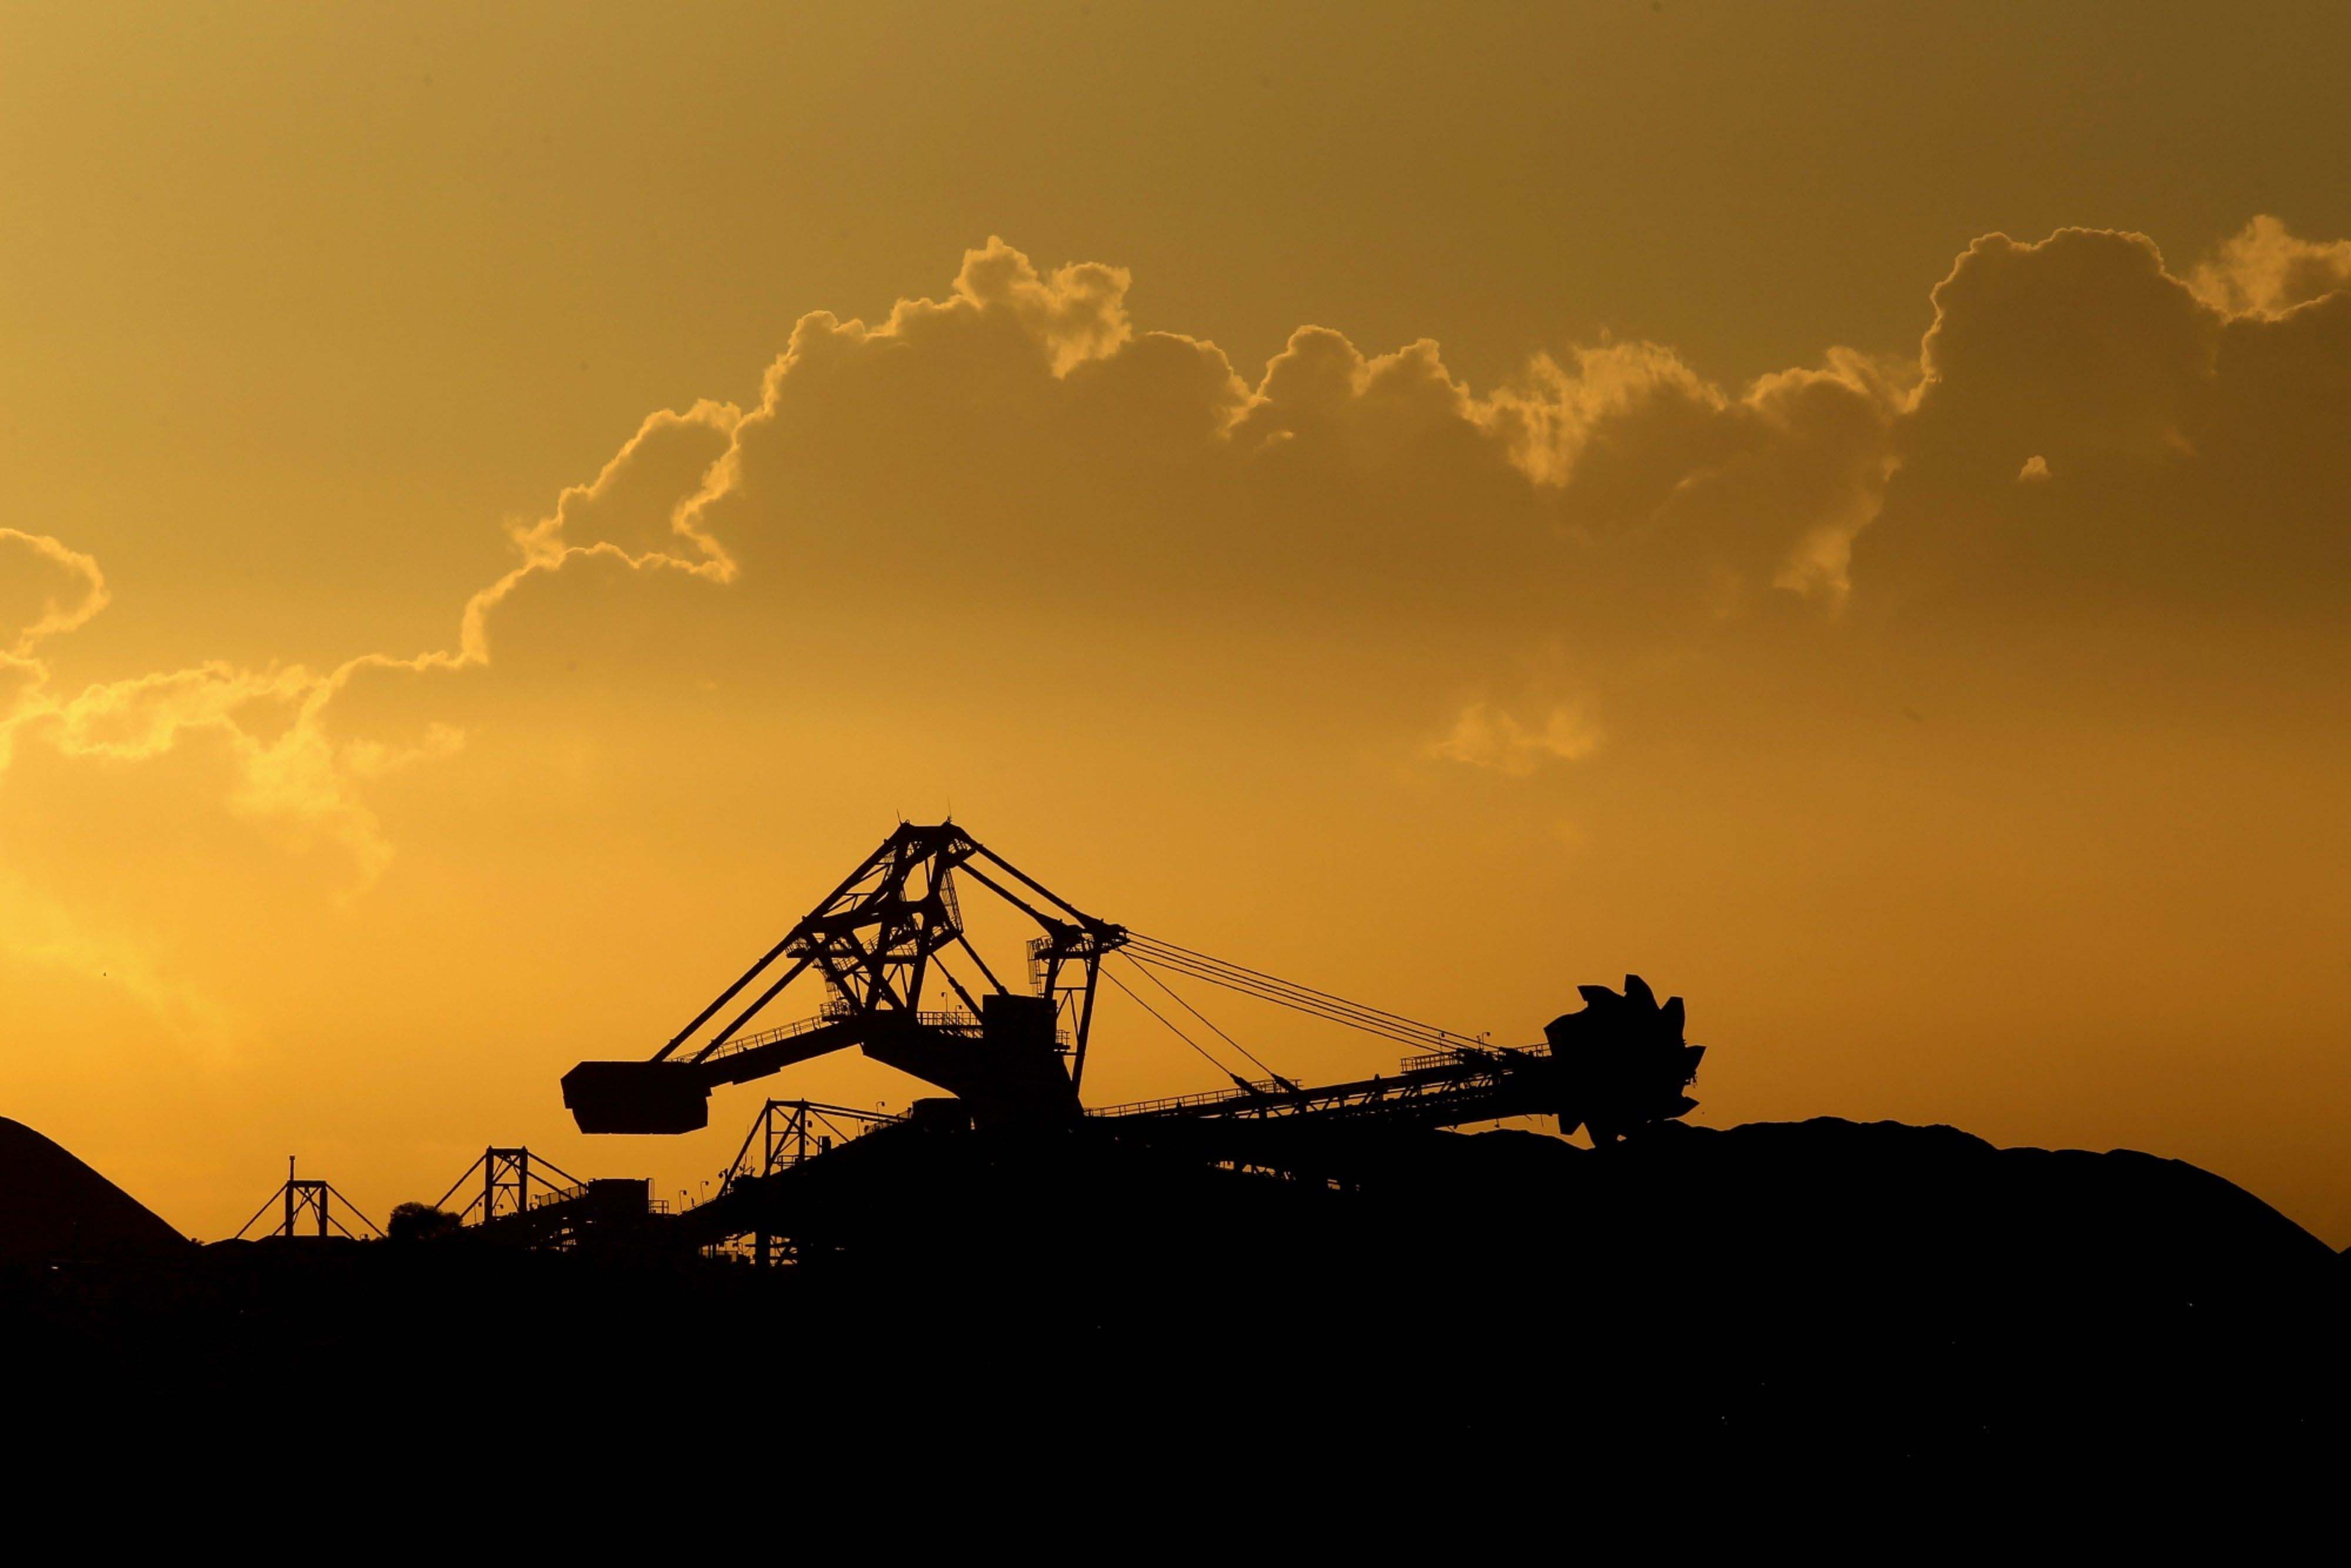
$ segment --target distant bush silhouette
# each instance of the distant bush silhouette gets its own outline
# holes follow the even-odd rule
[[[422,1202],[405,1202],[395,1207],[390,1214],[386,1234],[393,1242],[427,1239],[454,1233],[459,1228],[459,1216]]]

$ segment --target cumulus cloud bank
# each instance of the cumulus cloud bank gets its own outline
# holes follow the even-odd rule
[[[109,605],[100,567],[55,530],[0,529],[0,768],[32,745],[91,763],[138,764],[204,733],[233,758],[227,810],[346,850],[364,886],[392,852],[368,791],[385,773],[460,751],[471,687],[495,669],[509,635],[633,640],[649,664],[702,661],[758,676],[761,700],[785,704],[850,678],[892,688],[935,675],[1031,684],[1116,665],[1194,687],[1197,702],[1269,700],[1342,669],[1372,670],[1422,759],[1525,777],[1601,748],[1614,680],[1747,634],[1865,651],[1870,639],[2128,609],[2145,617],[2330,614],[2351,570],[2344,525],[2351,486],[2351,242],[2309,243],[2262,217],[2181,277],[2139,235],[2071,229],[2028,245],[1995,234],[1973,243],[1934,292],[1934,325],[1911,360],[1832,348],[1819,362],[1723,388],[1665,345],[1619,341],[1544,356],[1483,392],[1460,382],[1428,340],[1381,354],[1307,326],[1252,379],[1208,340],[1133,325],[1126,271],[1092,263],[1045,270],[1000,240],[969,253],[946,297],[903,300],[878,324],[804,316],[747,410],[716,401],[650,416],[597,476],[513,535],[514,564],[464,600],[447,648],[359,655],[329,670],[201,663],[63,689],[48,652]],[[350,694],[374,682],[447,681],[445,714],[394,734],[371,730]],[[632,612],[571,586],[668,579],[705,596],[654,632],[622,631]],[[1498,670],[1542,666],[1519,704],[1494,697]]]

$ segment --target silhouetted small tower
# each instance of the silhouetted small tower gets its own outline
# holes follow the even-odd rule
[[[282,1218],[278,1227],[267,1234],[289,1239],[302,1234],[301,1224],[306,1218],[315,1221],[314,1237],[324,1239],[332,1230],[355,1239],[359,1237],[335,1215],[333,1205],[339,1199],[343,1209],[380,1237],[381,1229],[326,1180],[298,1178],[296,1174],[296,1156],[288,1155],[288,1174],[285,1184],[235,1234],[240,1239],[275,1206],[282,1206]]]
[[[483,1226],[528,1214],[533,1209],[534,1184],[538,1203],[580,1195],[586,1186],[544,1157],[536,1156],[526,1147],[490,1147],[462,1174],[434,1207],[443,1209],[479,1175],[479,1189],[458,1214],[461,1222]]]

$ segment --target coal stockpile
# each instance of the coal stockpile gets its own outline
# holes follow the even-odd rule
[[[687,1420],[724,1443],[770,1443],[777,1407],[808,1411],[831,1441],[921,1429],[927,1443],[1001,1444],[1086,1432],[1137,1460],[1272,1443],[1301,1466],[1378,1463],[1427,1449],[1511,1455],[1511,1463],[1607,1469],[1637,1453],[1746,1467],[1844,1458],[1933,1469],[1961,1461],[2108,1465],[2140,1454],[2310,1457],[2345,1441],[2344,1260],[2253,1197],[2196,1167],[2140,1155],[2000,1149],[1951,1128],[1821,1121],[1712,1130],[1660,1126],[1596,1152],[1533,1134],[1430,1133],[1366,1138],[1346,1174],[1307,1182],[1201,1164],[1114,1136],[978,1131],[900,1143],[896,1155],[841,1165],[825,1246],[776,1270],[675,1250],[606,1255],[506,1249],[463,1234],[420,1242],[282,1239],[14,1272],[0,1333],[48,1347],[40,1374],[53,1396],[87,1402],[130,1385],[150,1404],[260,1427],[389,1430],[395,1410],[523,1409],[587,1436]]]
[[[0,1117],[0,1266],[65,1258],[186,1251],[193,1245],[162,1218],[53,1141],[14,1120]]]

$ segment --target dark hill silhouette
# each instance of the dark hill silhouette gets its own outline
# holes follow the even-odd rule
[[[0,1264],[107,1253],[187,1250],[191,1245],[173,1228],[53,1141],[14,1120],[0,1117]]]
[[[1337,1179],[1304,1183],[1203,1166],[1191,1155],[1080,1131],[914,1132],[847,1145],[822,1200],[831,1244],[799,1269],[761,1271],[701,1258],[513,1252],[462,1236],[423,1242],[212,1246],[167,1261],[18,1271],[0,1301],[0,1338],[53,1346],[38,1371],[81,1406],[112,1386],[239,1423],[370,1424],[381,1410],[471,1402],[605,1433],[688,1430],[729,1452],[853,1451],[862,1434],[974,1456],[1085,1448],[1136,1469],[1239,1454],[1288,1473],[1464,1457],[1581,1476],[1670,1453],[1677,1465],[2039,1459],[2069,1475],[2139,1457],[2311,1455],[2342,1443],[2351,1388],[2339,1343],[2345,1268],[2334,1252],[2248,1193],[2191,1166],[2143,1155],[1997,1148],[1954,1129],[1824,1120],[1711,1130],[1667,1125],[1598,1152],[1522,1133],[1421,1133],[1357,1141]],[[767,1426],[778,1400],[824,1414],[820,1444]]]

